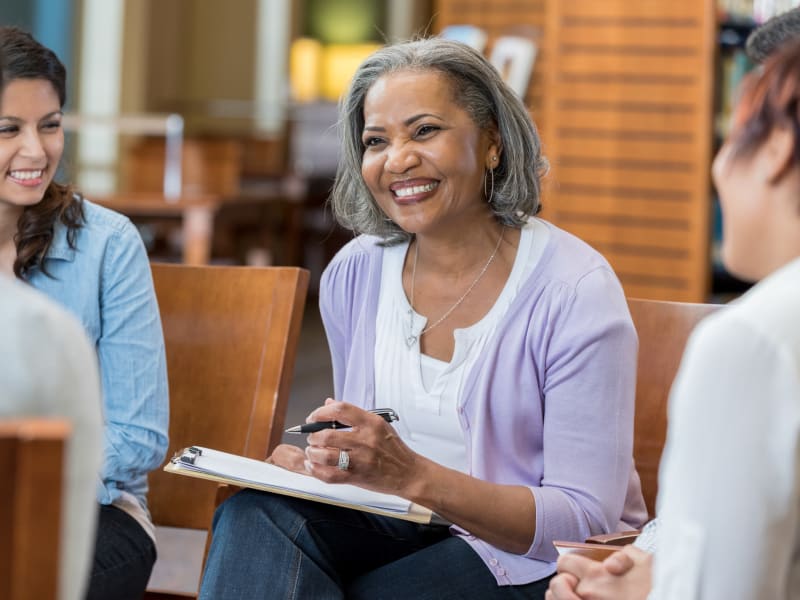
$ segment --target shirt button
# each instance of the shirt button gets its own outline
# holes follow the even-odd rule
[[[489,562],[491,566],[497,566],[498,564],[498,560],[495,558],[491,558]]]

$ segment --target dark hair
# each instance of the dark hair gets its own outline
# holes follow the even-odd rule
[[[55,222],[60,221],[67,227],[67,237],[70,247],[75,248],[75,236],[83,221],[82,199],[68,186],[51,181],[41,201],[34,205],[25,207],[18,221],[15,239],[17,255],[13,267],[15,275],[20,278],[26,278],[33,268],[39,267],[45,274],[44,261],[53,239]],[[66,100],[66,69],[54,52],[39,43],[28,33],[15,27],[1,26],[0,31],[0,95],[12,81],[20,79],[42,79],[51,83],[58,96],[61,108]]]
[[[743,80],[738,103],[733,116],[734,124],[729,142],[731,146],[732,156],[736,158],[749,156],[761,146],[775,128],[786,128],[794,133],[795,149],[795,162],[800,164],[800,38],[783,45],[768,58],[760,71],[752,71]]]
[[[540,140],[535,127],[522,101],[503,81],[496,69],[479,53],[464,44],[439,38],[428,38],[391,45],[376,51],[360,65],[340,106],[341,156],[330,201],[335,217],[343,226],[356,232],[377,235],[387,244],[397,243],[410,238],[409,234],[385,217],[371,195],[361,175],[361,165],[364,149],[362,140],[365,97],[374,83],[384,75],[406,70],[440,72],[451,82],[454,101],[465,110],[480,128],[496,126],[502,145],[500,163],[494,170],[494,185],[490,207],[499,222],[514,227],[521,227],[529,216],[538,213],[540,196],[540,179],[547,170],[547,162],[542,153]]]
[[[800,37],[800,9],[792,9],[773,17],[757,28],[748,36],[745,49],[748,56],[753,62],[762,63],[780,46],[787,42]]]

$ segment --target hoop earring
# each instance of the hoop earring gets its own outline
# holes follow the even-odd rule
[[[494,169],[489,169],[488,173],[490,177],[490,188],[487,193],[487,180],[486,173],[484,176],[484,194],[486,198],[487,203],[490,205],[493,199],[494,187]]]

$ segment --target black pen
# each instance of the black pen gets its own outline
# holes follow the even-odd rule
[[[352,426],[336,421],[319,421],[296,426],[285,430],[286,433],[296,433],[298,434],[311,433],[327,429],[349,428]],[[388,423],[399,420],[397,413],[391,408],[372,409],[368,412],[379,415]]]

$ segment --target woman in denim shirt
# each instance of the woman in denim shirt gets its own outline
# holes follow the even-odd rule
[[[139,235],[127,218],[91,203],[53,180],[63,150],[62,109],[65,99],[65,69],[54,53],[17,28],[0,27],[0,170],[0,270],[26,281],[78,316],[95,347],[99,359],[104,397],[104,462],[96,484],[100,509],[95,554],[87,598],[141,598],[156,556],[153,531],[146,503],[147,473],[161,464],[167,447],[168,395],[163,337],[148,259]]]

